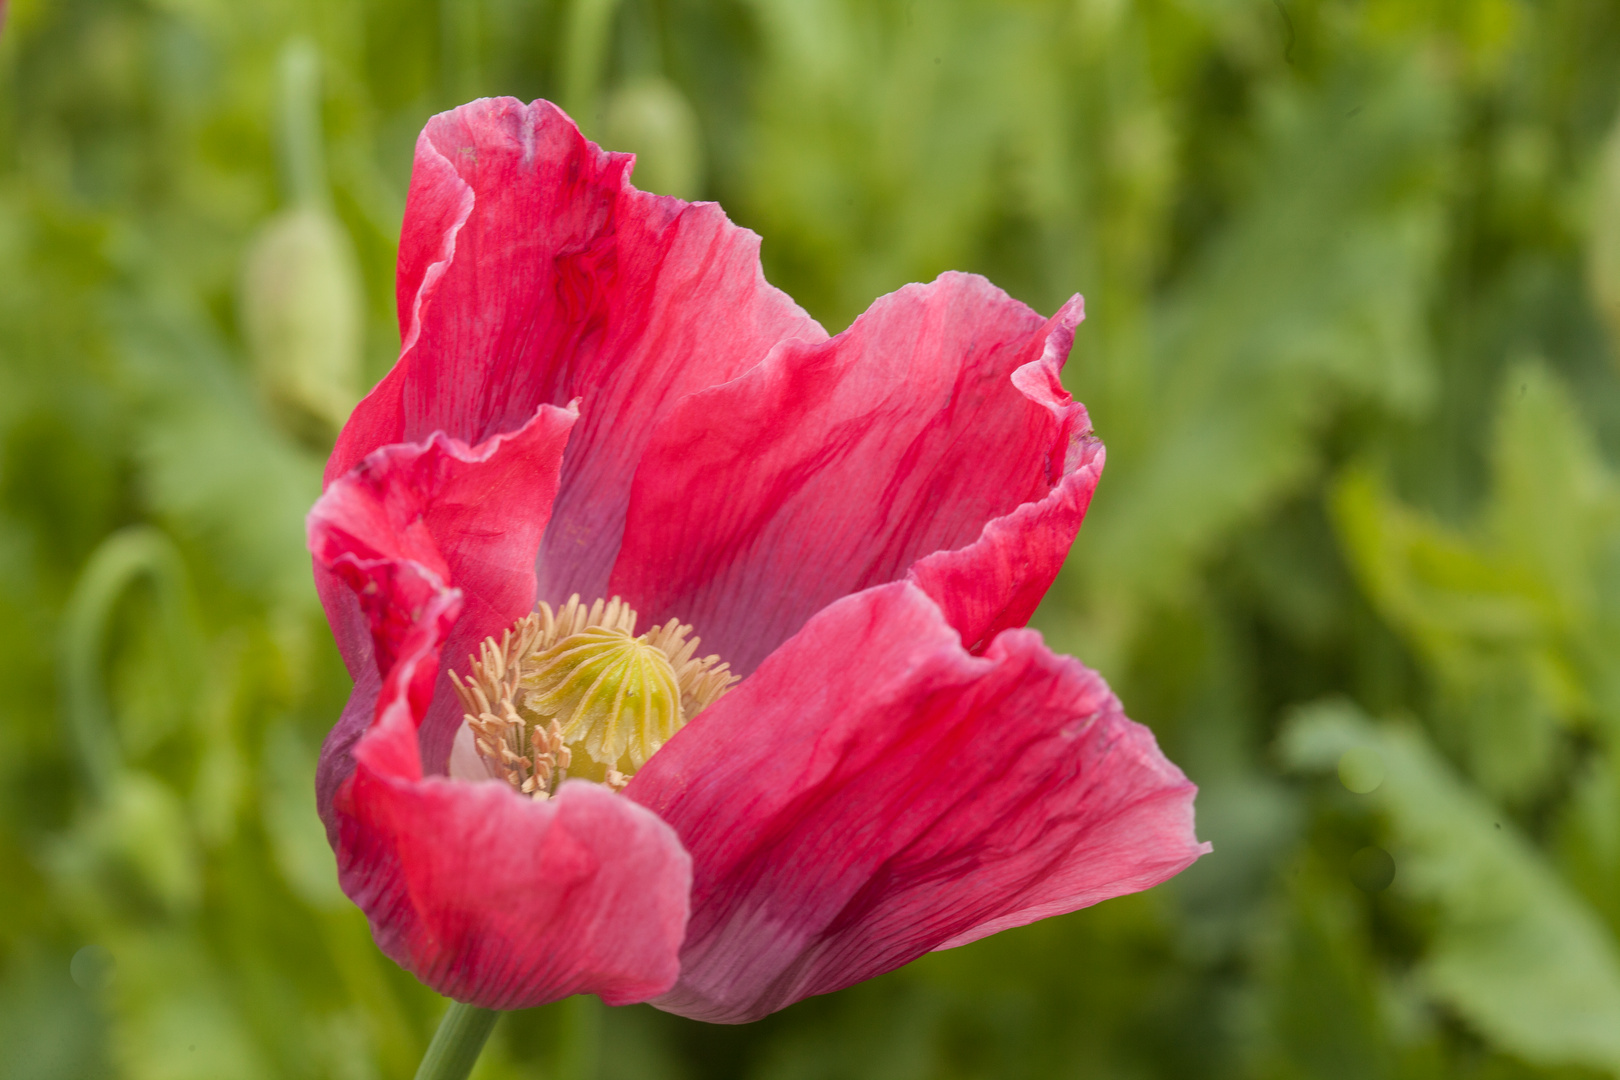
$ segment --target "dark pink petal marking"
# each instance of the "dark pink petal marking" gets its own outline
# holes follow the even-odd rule
[[[980,657],[968,653],[935,604],[914,584],[901,582],[847,597],[818,614],[741,685],[689,724],[638,773],[626,793],[673,824],[694,861],[693,909],[678,984],[655,1005],[712,1022],[748,1022],[809,995],[830,992],[903,965],[924,953],[1151,886],[1174,875],[1209,849],[1193,836],[1193,786],[1159,751],[1149,730],[1127,720],[1102,679],[1072,659],[1051,654],[1032,630],[1005,630]]]
[[[975,544],[979,552],[920,569],[920,580],[930,592],[970,584],[973,593],[945,606],[970,645],[980,646],[994,630],[1025,622],[1072,544],[1102,462],[1085,413],[1056,382],[1082,311],[1077,297],[1048,321],[975,275],[947,274],[928,286],[912,285],[879,300],[844,333],[825,343],[785,342],[762,364],[731,382],[685,398],[659,425],[638,466],[623,543],[609,588],[655,622],[673,616],[694,624],[705,644],[745,674],[819,610],[839,597],[900,578],[919,559]],[[999,519],[998,530],[977,545],[988,523]]]

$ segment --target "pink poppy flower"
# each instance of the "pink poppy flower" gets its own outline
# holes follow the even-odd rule
[[[317,793],[345,890],[367,914],[381,949],[442,994],[489,1008],[519,1008],[586,991],[717,1022],[744,1022],[958,944],[1165,881],[1208,849],[1193,837],[1193,787],[1097,677],[1023,627],[1067,555],[1103,465],[1103,448],[1058,378],[1082,312],[1078,296],[1047,320],[974,275],[953,274],[885,296],[835,338],[762,278],[756,235],[731,225],[718,207],[640,193],[628,181],[632,158],[599,150],[552,104],[485,99],[432,119],[418,142],[398,265],[401,359],[348,420],[308,523],[318,587],[356,688],[323,750]]]

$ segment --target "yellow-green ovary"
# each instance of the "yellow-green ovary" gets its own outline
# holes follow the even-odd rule
[[[537,655],[526,665],[524,707],[543,726],[556,719],[562,730],[564,743],[573,752],[569,775],[600,780],[610,767],[631,775],[683,724],[679,684],[671,663],[662,650],[620,630],[594,627],[568,637]]]

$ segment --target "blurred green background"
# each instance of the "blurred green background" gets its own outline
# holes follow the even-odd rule
[[[301,529],[335,425],[397,352],[391,270],[415,135],[430,114],[484,93],[556,98],[609,148],[637,150],[642,187],[719,202],[763,238],[767,274],[836,330],[878,294],[951,268],[979,271],[1046,313],[1077,289],[1089,303],[1067,378],[1109,445],[1109,465],[1079,545],[1037,621],[1053,645],[1095,665],[1200,786],[1199,829],[1216,851],[1168,886],[983,941],[743,1028],[717,1028],[583,999],[506,1018],[477,1075],[576,1079],[1620,1077],[1620,67],[1620,4],[1576,0],[13,0],[0,46],[0,917],[0,1075],[18,1078],[408,1078],[443,1005],[374,951],[363,920],[338,893],[310,794],[314,754],[348,689],[311,588]]]

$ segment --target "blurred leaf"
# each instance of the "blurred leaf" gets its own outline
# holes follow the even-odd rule
[[[67,725],[91,801],[99,799],[112,788],[127,757],[140,757],[179,725],[193,689],[200,658],[194,614],[183,562],[171,541],[157,529],[135,525],[108,538],[92,556],[69,598],[59,645],[60,666]],[[142,671],[156,676],[159,705],[168,706],[155,721],[150,711],[133,725],[110,715],[100,666],[114,608],[127,588],[143,576],[151,579],[158,597],[156,626],[163,631],[163,641],[144,653]]]
[[[613,19],[620,0],[565,0],[566,19],[564,32],[560,40],[561,102],[588,135],[597,127],[598,95],[611,39]]]
[[[250,765],[240,747],[238,727],[247,646],[240,635],[226,635],[214,645],[192,731],[197,744],[196,778],[192,793],[192,812],[201,839],[210,846],[220,846],[233,837],[250,777]]]
[[[1537,685],[1536,670],[1547,662],[1541,589],[1535,578],[1510,563],[1493,562],[1441,526],[1397,505],[1370,474],[1351,471],[1341,479],[1333,506],[1348,553],[1374,603],[1426,653],[1449,700],[1453,729],[1474,775],[1489,791],[1520,798],[1545,778],[1553,764],[1559,715]]]
[[[1612,752],[1587,760],[1573,780],[1571,794],[1557,821],[1555,849],[1566,878],[1607,921],[1611,932],[1620,940],[1620,776],[1616,775],[1615,756]]]
[[[1620,494],[1563,388],[1540,365],[1516,368],[1505,381],[1494,430],[1494,483],[1490,501],[1470,530],[1462,533],[1399,504],[1369,471],[1352,469],[1341,478],[1334,499],[1335,518],[1350,561],[1374,604],[1431,662],[1459,727],[1458,738],[1477,777],[1491,791],[1516,798],[1543,781],[1552,765],[1557,729],[1596,715],[1617,731],[1613,694],[1620,656],[1598,645],[1619,640],[1611,600],[1620,584]]]
[[[1131,354],[1113,358],[1092,402],[1100,431],[1110,444],[1109,469],[1074,563],[1096,614],[1079,646],[1106,667],[1125,643],[1143,605],[1166,600],[1186,590],[1188,578],[1224,537],[1306,481],[1318,466],[1317,432],[1351,401],[1374,401],[1402,413],[1420,409],[1432,389],[1423,315],[1436,267],[1436,174],[1428,150],[1447,125],[1444,101],[1414,65],[1377,82],[1345,76],[1314,94],[1282,85],[1268,90],[1254,186],[1243,205],[1155,314],[1150,359]]]
[[[303,542],[302,516],[320,490],[320,460],[296,446],[270,425],[237,372],[223,363],[203,330],[170,308],[163,322],[144,315],[132,317],[123,336],[127,367],[145,407],[138,418],[137,449],[142,465],[142,481],[153,509],[220,554],[221,569],[240,584],[283,604],[306,606],[314,602],[311,573]],[[154,306],[161,312],[169,306],[154,297]]]
[[[913,280],[928,280],[947,269],[973,266],[987,230],[1026,209],[1062,220],[1073,206],[1076,164],[1066,147],[1069,126],[1063,84],[1068,37],[1061,9],[1046,5],[989,6],[965,0],[888,7],[837,0],[751,0],[763,37],[765,67],[737,211],[766,237],[767,268],[810,310],[840,328],[875,297]],[[1041,302],[1055,306],[1079,284],[1046,284]],[[1054,235],[1053,256],[1058,265],[1072,265],[1073,249]]]
[[[1597,308],[1606,322],[1611,338],[1612,356],[1620,363],[1620,122],[1606,139],[1597,161],[1591,197],[1589,234],[1587,240],[1587,274]]]
[[[1374,957],[1357,913],[1334,879],[1338,876],[1320,858],[1302,857],[1289,871],[1284,894],[1266,914],[1274,941],[1265,962],[1273,966],[1268,981],[1267,1019],[1269,1045],[1256,1065],[1262,1075],[1330,1080],[1392,1075],[1390,1036],[1384,1026]]]
[[[247,249],[240,292],[243,330],[261,390],[280,413],[286,428],[320,446],[330,443],[360,395],[365,303],[357,260],[347,232],[330,209],[320,115],[319,55],[312,42],[297,38],[283,48],[280,60],[280,155],[291,206],[265,223]]]
[[[263,780],[263,818],[282,875],[294,892],[309,906],[322,909],[343,909],[348,903],[338,885],[334,858],[322,825],[315,812],[314,798],[309,781],[314,772],[317,758],[292,725],[284,720],[271,725],[266,732]]]
[[[128,937],[113,949],[119,972],[115,985],[118,1021],[114,1029],[114,1050],[123,1074],[133,1080],[217,1080],[221,1077],[257,1080],[275,1075],[258,1051],[235,1008],[221,972],[196,943],[171,932]]]
[[[34,943],[12,961],[0,986],[0,1046],[6,1048],[0,1071],[8,1080],[81,1080],[85,1077],[108,1075],[109,1067],[105,1010],[99,995],[76,986],[70,978],[68,957]]]
[[[114,776],[70,832],[56,839],[48,853],[48,863],[59,883],[93,919],[142,918],[153,913],[180,914],[194,908],[202,896],[199,857],[183,804],[166,785],[145,772],[123,769]]]
[[[1503,815],[1455,776],[1414,727],[1373,723],[1349,705],[1327,704],[1305,710],[1290,723],[1279,746],[1293,769],[1331,771],[1346,751],[1370,748],[1383,760],[1388,778],[1369,798],[1389,816],[1396,864],[1395,890],[1435,907],[1439,923],[1421,961],[1420,973],[1431,994],[1453,1007],[1490,1040],[1536,1064],[1582,1064],[1620,1074],[1620,956],[1601,922]]]

